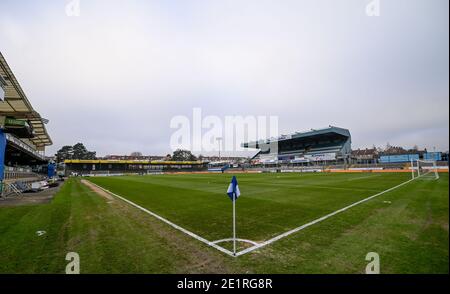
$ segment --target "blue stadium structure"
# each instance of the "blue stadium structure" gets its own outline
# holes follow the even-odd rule
[[[416,161],[420,159],[420,155],[418,154],[401,154],[399,155],[384,155],[380,156],[379,161],[379,163],[408,163],[412,161]]]
[[[441,152],[428,152],[423,154],[423,159],[426,160],[440,161],[443,160],[443,157]]]
[[[53,144],[45,126],[48,120],[42,117],[33,107],[25,94],[3,55],[0,52],[0,197],[5,197],[11,194],[18,194],[23,191],[31,189],[33,184],[40,183],[48,176],[48,160],[45,155],[45,148]]]
[[[304,132],[297,132],[289,135],[285,135],[275,138],[253,142],[243,143],[242,147],[247,148],[258,149],[259,151],[253,159],[258,162],[264,165],[277,164],[283,164],[306,165],[322,163],[346,163],[350,156],[351,152],[351,136],[348,129],[330,126],[322,129],[314,129]]]

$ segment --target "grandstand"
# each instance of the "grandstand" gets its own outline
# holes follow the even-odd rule
[[[140,160],[64,160],[65,168],[65,173],[67,176],[72,175],[86,176],[136,174],[147,174],[167,172],[194,171],[204,171],[207,167],[207,162],[197,161],[162,161]]]
[[[45,148],[53,143],[52,142],[47,132],[45,125],[48,121],[40,116],[40,115],[32,106],[2,54],[0,53],[0,132],[0,195],[5,196],[11,193],[19,193],[24,190],[31,188],[32,183],[42,180],[47,175],[47,167],[48,161],[45,156]]]
[[[302,166],[325,164],[334,164],[347,163],[351,153],[351,136],[349,130],[332,126],[321,129],[314,129],[304,132],[297,132],[292,134],[255,142],[242,143],[242,147],[247,148],[259,149],[258,153],[252,158],[255,163],[267,166],[282,164],[287,164],[295,166],[299,165]],[[279,147],[273,148],[274,142]]]

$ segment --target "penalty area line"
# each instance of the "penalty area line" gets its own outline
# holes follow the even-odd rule
[[[85,180],[90,183],[96,187],[114,196],[131,205],[152,216],[167,224],[176,229],[203,243],[216,249],[230,256],[235,257],[235,255],[231,251],[224,248],[216,244],[216,242],[212,242],[174,223],[147,209],[125,198],[106,189],[90,181]]]
[[[320,222],[360,204],[370,200],[388,192],[389,192],[409,183],[418,178],[414,178],[404,182],[398,185],[368,197],[358,201],[345,207],[328,214],[301,226],[293,229],[261,243],[243,250],[236,253],[236,257],[243,255],[266,246],[288,236]]]

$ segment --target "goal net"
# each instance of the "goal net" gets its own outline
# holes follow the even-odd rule
[[[415,176],[420,178],[423,179],[439,179],[439,175],[436,163],[436,161],[428,160],[417,160],[417,165],[413,168]]]

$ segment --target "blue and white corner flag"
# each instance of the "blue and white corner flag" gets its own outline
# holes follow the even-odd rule
[[[236,177],[234,175],[232,179],[232,180],[228,188],[227,193],[231,200],[234,201],[240,196],[240,193]]]

